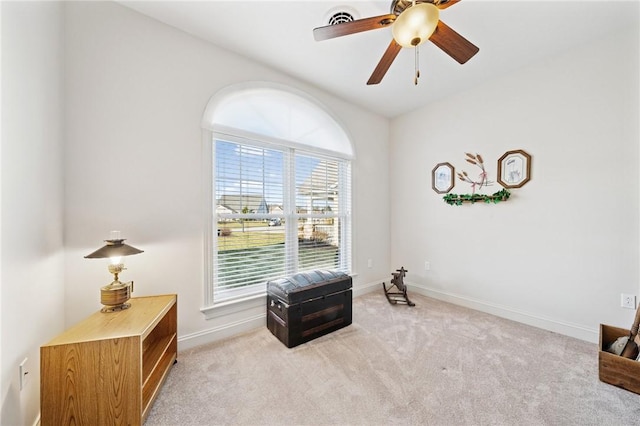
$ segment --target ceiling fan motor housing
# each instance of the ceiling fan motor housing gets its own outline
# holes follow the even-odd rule
[[[390,9],[390,13],[394,14],[398,16],[407,8],[413,5],[413,0],[393,0]],[[415,0],[415,4],[426,3],[430,3],[435,5],[444,4],[448,3],[449,0]]]

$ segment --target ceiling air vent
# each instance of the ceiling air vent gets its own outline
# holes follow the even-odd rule
[[[354,18],[352,14],[346,11],[339,11],[334,13],[329,17],[328,22],[329,25],[341,24],[342,23],[350,22],[354,21]]]

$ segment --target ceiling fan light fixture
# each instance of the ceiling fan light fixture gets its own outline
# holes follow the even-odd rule
[[[439,11],[437,7],[430,3],[419,3],[405,9],[398,17],[393,24],[392,29],[393,37],[397,43],[403,47],[414,47],[426,42],[434,32],[439,21]]]

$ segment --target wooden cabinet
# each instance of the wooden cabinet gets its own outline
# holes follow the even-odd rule
[[[119,312],[105,313],[97,312],[41,347],[41,425],[141,425],[148,414],[152,404],[169,370],[177,358],[177,295],[163,295],[159,296],[131,298],[131,308]]]

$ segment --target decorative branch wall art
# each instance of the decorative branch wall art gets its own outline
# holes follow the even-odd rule
[[[450,205],[461,205],[467,202],[472,204],[478,202],[495,204],[499,202],[508,200],[510,196],[510,191],[503,189],[490,195],[484,194],[478,194],[475,192],[487,186],[491,186],[494,182],[489,180],[487,171],[485,167],[484,160],[480,154],[465,153],[465,161],[479,168],[480,172],[477,178],[473,178],[464,170],[457,173],[459,179],[470,184],[472,193],[470,194],[457,194],[451,193],[444,195],[443,200]]]
[[[483,157],[478,153],[465,153],[465,161],[480,169],[477,177],[472,173],[468,173],[463,170],[456,173],[454,168],[449,162],[438,163],[432,171],[432,189],[439,194],[445,194],[442,199],[449,205],[461,205],[465,203],[474,203],[478,202],[495,204],[502,201],[507,201],[511,194],[507,188],[520,188],[530,180],[531,170],[531,156],[522,149],[506,151],[497,162],[497,182],[504,188],[490,195],[475,192],[496,183],[490,180]],[[458,194],[450,193],[454,186],[454,175],[471,186],[471,194]]]
[[[472,190],[472,194],[475,194],[476,188],[479,189],[493,184],[493,182],[488,180],[488,175],[485,168],[483,159],[480,154],[465,153],[466,158],[464,159],[468,162],[480,168],[481,172],[476,179],[472,179],[467,173],[466,171],[458,172],[459,179],[470,184]]]

